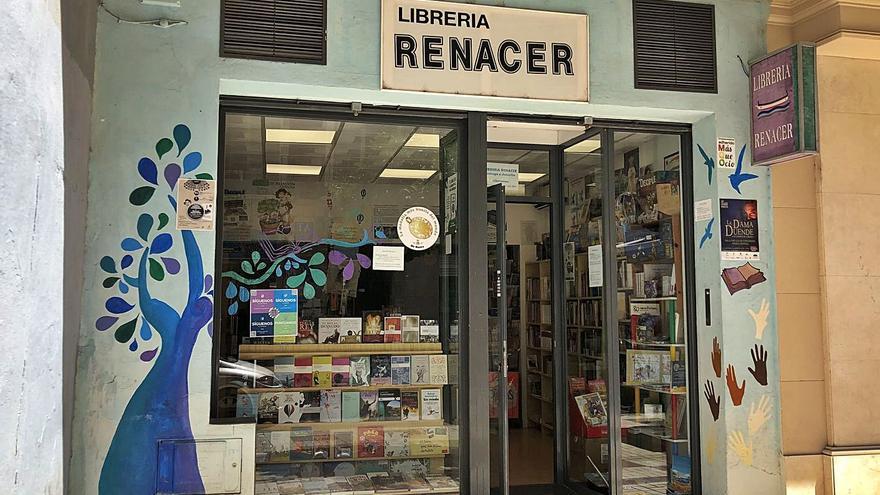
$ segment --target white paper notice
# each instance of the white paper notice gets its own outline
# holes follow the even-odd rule
[[[215,193],[215,180],[209,180],[179,178],[177,186],[177,205],[176,226],[177,230],[193,230],[206,231],[213,230],[214,225]]]
[[[703,221],[707,221],[713,217],[712,202],[709,198],[704,200],[696,201],[694,204],[694,211],[695,221],[699,222]]]
[[[373,270],[386,271],[404,271],[404,247],[400,246],[373,246],[373,255],[372,266]]]
[[[588,247],[588,265],[589,287],[601,287],[603,284],[603,273],[602,250],[602,245],[594,245]]]
[[[499,163],[487,162],[487,186],[491,186],[495,184],[503,184],[507,189],[519,187],[519,164]]]

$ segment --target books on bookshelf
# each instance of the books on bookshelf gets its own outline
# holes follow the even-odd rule
[[[440,343],[439,325],[437,320],[429,319],[420,320],[419,337],[419,342],[424,343]]]
[[[411,371],[410,376],[412,384],[426,384],[430,383],[430,356],[426,355],[415,355],[411,357]]]
[[[419,392],[412,390],[405,390],[401,392],[401,419],[404,421],[420,421],[420,405]]]
[[[360,392],[354,391],[343,391],[341,399],[341,420],[344,422],[355,422],[360,421],[361,417],[360,412]]]
[[[342,393],[337,390],[323,390],[320,392],[321,396],[321,405],[320,420],[322,423],[327,422],[342,422],[342,403]]]
[[[402,320],[400,316],[386,316],[384,320],[384,343],[394,343],[401,342],[402,330]]]
[[[384,421],[401,421],[401,413],[400,409],[401,397],[399,389],[385,389],[378,392],[378,419]]]
[[[345,356],[341,356],[337,357],[333,357],[331,367],[332,373],[331,378],[333,387],[345,387],[350,386],[350,358]]]
[[[370,385],[371,362],[369,356],[358,356],[356,357],[350,357],[350,368],[349,370],[350,386],[366,386]]]
[[[442,418],[441,397],[441,389],[421,389],[421,420],[438,420]]]
[[[391,367],[391,356],[385,355],[376,355],[370,357],[370,385],[377,386],[386,386],[392,384]]]
[[[405,343],[415,343],[419,342],[420,320],[418,315],[403,315],[401,318],[401,341]]]
[[[448,383],[448,378],[447,356],[443,354],[436,355],[430,355],[430,361],[429,365],[430,375],[430,384],[444,384]]]
[[[406,385],[410,384],[411,378],[411,357],[407,355],[408,356],[391,356],[391,363],[392,385]]]
[[[384,457],[384,428],[371,426],[369,427],[358,427],[357,431],[358,439],[357,454],[359,458],[379,458]]]
[[[294,387],[311,387],[313,383],[313,373],[312,356],[301,356],[299,357],[295,357],[294,364]]]
[[[332,356],[312,356],[313,382],[314,387],[324,388],[332,386]]]
[[[366,311],[364,314],[364,327],[362,337],[362,342],[367,343],[380,343],[384,342],[384,332],[383,315],[381,311]]]

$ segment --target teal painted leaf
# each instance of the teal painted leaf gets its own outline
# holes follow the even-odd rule
[[[166,138],[162,138],[157,142],[155,147],[157,154],[160,159],[168,152],[173,148],[174,144],[170,139]]]
[[[189,128],[184,124],[179,124],[174,127],[173,131],[173,135],[174,139],[177,144],[178,148],[178,152],[177,156],[179,156],[189,143],[191,139],[191,132]]]
[[[102,284],[104,288],[111,288],[118,280],[119,282],[119,277],[109,277],[105,278]]]
[[[198,168],[202,160],[202,156],[200,152],[193,152],[186,155],[183,160],[183,167],[184,173],[188,173]]]
[[[209,173],[200,173],[195,176],[197,179],[208,180],[213,180],[213,175]]]
[[[288,287],[293,288],[298,288],[305,280],[306,276],[306,272],[304,270],[302,273],[292,276],[287,279],[287,283]]]
[[[158,281],[162,281],[165,277],[165,273],[164,269],[161,264],[152,258],[149,258],[149,271],[150,275],[154,280]]]
[[[325,257],[323,253],[318,252],[313,255],[310,259],[308,263],[309,266],[315,266],[324,263],[325,259]]]
[[[147,241],[154,222],[153,218],[151,215],[144,213],[139,216],[137,223],[137,230],[140,237],[145,241]]]
[[[151,186],[142,186],[132,191],[129,198],[130,203],[136,206],[142,206],[148,202],[151,198],[155,191],[155,188]]]
[[[266,263],[264,262],[259,262],[256,268],[258,270],[256,271],[261,271],[266,267]]]
[[[261,256],[259,252],[257,251],[253,251],[251,254],[251,259],[253,263],[253,264],[257,264],[257,263],[261,258]]]
[[[229,282],[225,292],[225,296],[228,298],[232,298],[235,297],[238,292],[236,285],[232,282]]]
[[[248,260],[244,260],[243,262],[242,260],[241,266],[242,270],[247,274],[249,274],[253,275],[255,273],[251,264]]]
[[[242,302],[248,302],[249,300],[250,294],[246,287],[241,286],[239,290],[238,299]]]
[[[237,314],[239,306],[239,304],[237,300],[235,300],[227,309],[227,313],[231,316],[233,316]]]
[[[116,273],[115,261],[112,257],[108,256],[101,257],[101,259],[99,264],[102,270],[108,273]]]
[[[322,287],[326,284],[327,278],[324,272],[320,270],[316,269],[309,269],[313,280],[317,285]]]
[[[167,225],[169,220],[169,216],[168,215],[164,213],[160,213],[158,216],[159,223],[158,226],[158,230],[162,229]]]
[[[132,337],[134,333],[136,328],[136,324],[139,316],[119,326],[115,332],[114,337],[117,342],[122,343],[128,342]]]
[[[152,337],[152,331],[150,326],[146,320],[142,318],[142,322],[139,334],[140,334],[141,339],[145,340],[150,340]]]
[[[304,295],[306,299],[311,299],[315,297],[315,293],[316,293],[315,289],[311,284],[307,283],[305,283],[303,289],[303,295]]]

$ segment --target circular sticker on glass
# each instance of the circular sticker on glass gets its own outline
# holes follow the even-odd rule
[[[399,238],[405,246],[413,250],[419,251],[428,249],[435,244],[439,236],[439,222],[436,216],[430,209],[423,207],[412,207],[403,212],[398,220],[397,231]]]

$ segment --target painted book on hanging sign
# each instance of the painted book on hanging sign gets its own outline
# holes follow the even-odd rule
[[[418,315],[404,315],[401,317],[402,333],[402,342],[409,343],[415,343],[419,342],[420,320]]]
[[[350,358],[344,356],[332,357],[332,387],[348,387],[350,384]]]
[[[400,421],[401,419],[400,405],[401,397],[399,389],[387,389],[378,391],[379,419],[383,421]]]
[[[430,319],[420,320],[419,338],[419,342],[426,343],[440,343],[439,326],[437,320]]]
[[[328,388],[332,386],[332,360],[331,356],[315,356],[312,358],[313,374],[313,386],[320,388]]]
[[[355,356],[350,358],[350,386],[369,386],[370,382],[371,364],[369,356]]]
[[[296,357],[294,361],[294,386],[298,388],[307,387],[311,387],[313,384],[313,361],[311,356],[307,356],[303,357]]]
[[[358,439],[357,458],[379,458],[384,457],[384,427],[357,427]]]
[[[270,433],[271,451],[269,457],[269,461],[286,461],[292,458],[292,431],[281,430],[283,431],[273,431]]]
[[[411,356],[392,356],[391,359],[392,385],[406,385],[410,384],[411,378],[411,364],[410,366]]]
[[[341,422],[341,392],[337,390],[321,390],[321,404],[320,421],[323,423]]]
[[[442,419],[441,396],[441,389],[421,389],[421,416],[422,420],[437,420]]]
[[[374,421],[378,420],[378,412],[379,408],[378,403],[378,392],[374,391],[362,391],[360,394],[360,417],[361,421]]]
[[[437,355],[430,355],[430,383],[435,384],[444,384],[448,383],[448,379],[447,356],[442,354]]]
[[[386,355],[377,355],[371,356],[370,363],[371,367],[370,378],[371,385],[376,386],[384,386],[392,384],[391,369],[391,357]]]
[[[411,384],[430,384],[430,357],[427,355],[413,355],[411,358]]]
[[[402,327],[401,316],[386,316],[384,322],[384,343],[396,343],[401,342]]]
[[[367,343],[380,343],[384,342],[384,314],[380,311],[364,311],[364,324],[362,338],[362,342]]]
[[[384,433],[385,435],[385,457],[407,457],[410,455],[409,442],[409,432],[406,430],[392,430],[386,429]]]
[[[360,411],[360,393],[356,391],[343,391],[342,394],[341,404],[342,410],[341,414],[343,422],[357,422],[361,420]]]
[[[403,390],[401,393],[401,421],[420,421],[420,415],[419,392],[416,390]]]

